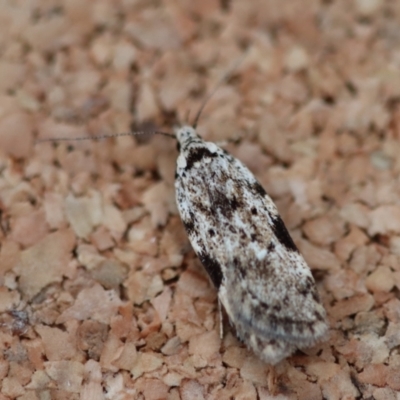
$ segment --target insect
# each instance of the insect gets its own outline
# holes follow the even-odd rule
[[[179,149],[175,179],[176,199],[179,212],[193,248],[218,290],[218,298],[239,338],[265,362],[273,366],[299,348],[311,346],[325,335],[327,330],[326,313],[320,301],[312,274],[289,234],[272,200],[249,170],[238,160],[212,142],[206,142],[198,135],[193,127],[186,126],[175,131]]]
[[[201,261],[218,291],[219,304],[226,313],[239,338],[265,362],[274,365],[293,353],[296,349],[311,346],[324,337],[328,328],[325,311],[320,301],[315,282],[310,270],[289,234],[274,203],[254,176],[240,161],[212,142],[206,142],[197,133],[195,128],[204,105],[216,90],[218,84],[201,107],[192,126],[184,126],[176,130],[175,135],[163,132],[152,132],[174,137],[178,143],[179,155],[177,159],[175,179],[176,199],[179,212],[193,249]],[[143,132],[79,138],[83,140],[139,134]],[[65,138],[52,140],[69,140]]]

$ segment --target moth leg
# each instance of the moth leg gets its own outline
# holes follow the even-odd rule
[[[222,341],[224,333],[224,329],[223,324],[224,324],[223,311],[221,302],[218,298],[218,306],[219,322],[220,338]]]

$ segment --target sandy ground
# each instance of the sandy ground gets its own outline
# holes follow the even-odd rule
[[[69,0],[4,1],[0,2],[0,381],[0,399],[143,399],[147,400],[238,399],[360,399],[399,400],[400,396],[400,2],[393,0],[287,0],[178,0],[174,1],[112,0],[85,1]],[[228,329],[220,340],[216,292],[191,248],[176,209],[173,186],[176,143],[161,136],[127,137],[97,141],[33,144],[36,138],[75,137],[157,129],[172,132],[175,125],[192,120],[204,97],[244,53],[243,61],[207,104],[199,124],[199,131],[207,140],[220,141],[241,136],[241,142],[227,147],[252,170],[274,200],[295,241],[313,271],[331,325],[326,341],[286,359],[273,371],[239,343]]]

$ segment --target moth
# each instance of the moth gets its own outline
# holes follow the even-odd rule
[[[238,337],[266,363],[274,365],[293,353],[296,349],[311,346],[324,337],[327,330],[326,313],[320,301],[315,282],[310,270],[287,230],[274,203],[254,176],[240,161],[212,142],[206,142],[198,135],[193,127],[185,126],[176,130],[179,153],[176,166],[175,183],[177,207],[194,251],[202,263],[218,291],[218,299]]]
[[[175,183],[177,207],[194,251],[201,261],[218,291],[219,305],[226,313],[239,338],[263,360],[268,364],[275,365],[298,349],[311,346],[324,337],[328,328],[325,310],[321,303],[311,271],[290,236],[274,203],[254,176],[240,161],[212,142],[206,142],[197,133],[195,128],[205,104],[218,88],[219,84],[203,103],[198,112],[193,126],[184,126],[176,130],[174,135],[159,131],[151,132],[171,137],[177,140],[179,153],[176,166]],[[150,132],[131,132],[127,133],[76,138],[72,140],[89,140],[131,135],[137,135]],[[71,140],[67,138],[40,139],[35,142]]]

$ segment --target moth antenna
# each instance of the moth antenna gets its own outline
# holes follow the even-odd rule
[[[61,138],[49,138],[39,139],[35,140],[35,144],[46,142],[72,141],[95,140],[100,140],[104,139],[120,137],[125,136],[136,136],[148,134],[158,134],[172,138],[176,139],[175,135],[166,132],[158,131],[138,131],[134,132],[124,133],[111,134],[101,135],[89,136],[85,136],[74,138],[63,137]]]
[[[196,114],[193,125],[192,124],[193,128],[196,128],[201,115],[206,105],[216,92],[221,86],[221,85],[229,79],[237,69],[242,62],[244,58],[247,54],[247,52],[241,56],[233,65],[228,71],[224,73],[220,79],[218,81],[214,88],[206,97],[203,101],[197,113]]]

